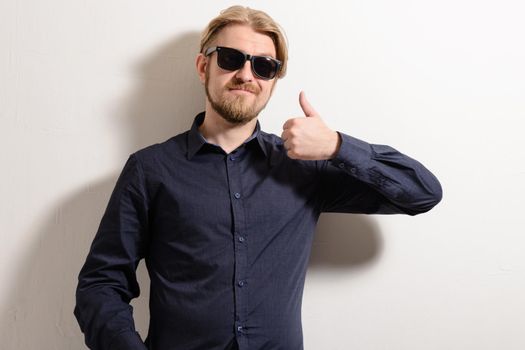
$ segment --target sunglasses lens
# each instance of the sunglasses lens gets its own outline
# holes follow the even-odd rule
[[[222,69],[233,71],[237,70],[243,67],[246,61],[246,57],[245,54],[238,50],[225,47],[219,47],[217,62]],[[279,62],[269,57],[257,56],[253,56],[252,63],[252,70],[257,76],[263,79],[273,79],[275,76],[279,68]]]
[[[271,79],[275,76],[278,69],[278,63],[270,58],[264,57],[256,57],[253,62],[253,69],[256,74],[262,78],[267,79]]]
[[[245,57],[242,52],[234,49],[226,48],[222,48],[218,53],[218,60],[217,62],[220,67],[224,69],[233,71],[238,69],[243,66],[245,61]]]

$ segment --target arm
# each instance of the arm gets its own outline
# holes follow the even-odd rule
[[[128,159],[112,193],[86,261],[79,275],[79,280],[76,292],[76,305],[74,313],[85,336],[85,341],[90,349],[103,350],[131,349],[144,350],[145,346],[135,329],[132,314],[132,308],[129,304],[130,300],[138,296],[140,292],[135,273],[140,260],[144,255],[147,239],[147,204],[142,171],[136,157],[132,155]]]
[[[389,146],[369,144],[363,141],[345,134],[331,130],[309,103],[302,91],[298,99],[305,116],[287,120],[283,126],[282,138],[289,157],[304,160],[315,160],[321,172],[321,181],[319,198],[321,211],[332,212],[393,214],[400,213],[414,215],[428,211],[442,199],[441,185],[435,176],[420,163]]]
[[[341,143],[335,157],[330,160],[321,163],[321,185],[320,192],[321,210],[327,212],[368,213],[387,214],[400,213],[414,215],[426,212],[436,205],[442,199],[442,188],[436,177],[419,162],[399,152],[390,146],[370,144],[340,132]]]

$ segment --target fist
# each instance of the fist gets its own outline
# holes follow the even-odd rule
[[[287,152],[288,157],[293,159],[308,160],[321,160],[333,158],[338,152],[340,145],[340,137],[338,133],[328,128],[322,119],[306,99],[304,92],[301,91],[299,98],[299,103],[305,116],[303,117],[293,118],[286,121],[283,126],[283,131],[281,137],[284,142],[284,146]]]

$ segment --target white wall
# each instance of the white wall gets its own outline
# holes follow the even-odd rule
[[[523,138],[525,110],[524,3],[518,0],[471,0],[413,1],[361,0],[311,2],[307,1],[241,2],[267,11],[285,27],[290,43],[289,75],[279,83],[273,100],[260,118],[263,128],[278,135],[283,121],[301,113],[296,97],[302,88],[330,126],[373,143],[389,144],[423,162],[442,182],[445,198],[432,212],[416,217],[327,214],[321,218],[305,290],[303,316],[306,349],[412,350],[429,349],[525,349],[525,296],[525,204],[525,150]],[[204,96],[192,68],[199,32],[220,9],[233,4],[228,1],[52,1],[4,0],[0,3],[0,223],[0,349],[83,349],[83,339],[73,315],[75,280],[126,155],[144,146],[163,140],[189,127],[195,113],[203,109]],[[135,302],[138,329],[144,334],[147,326],[146,287],[143,296]],[[141,282],[148,278],[141,267]]]

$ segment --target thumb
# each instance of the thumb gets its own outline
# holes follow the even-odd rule
[[[318,115],[316,111],[315,110],[306,99],[304,91],[301,91],[299,97],[299,102],[302,109],[306,117],[318,117]]]

